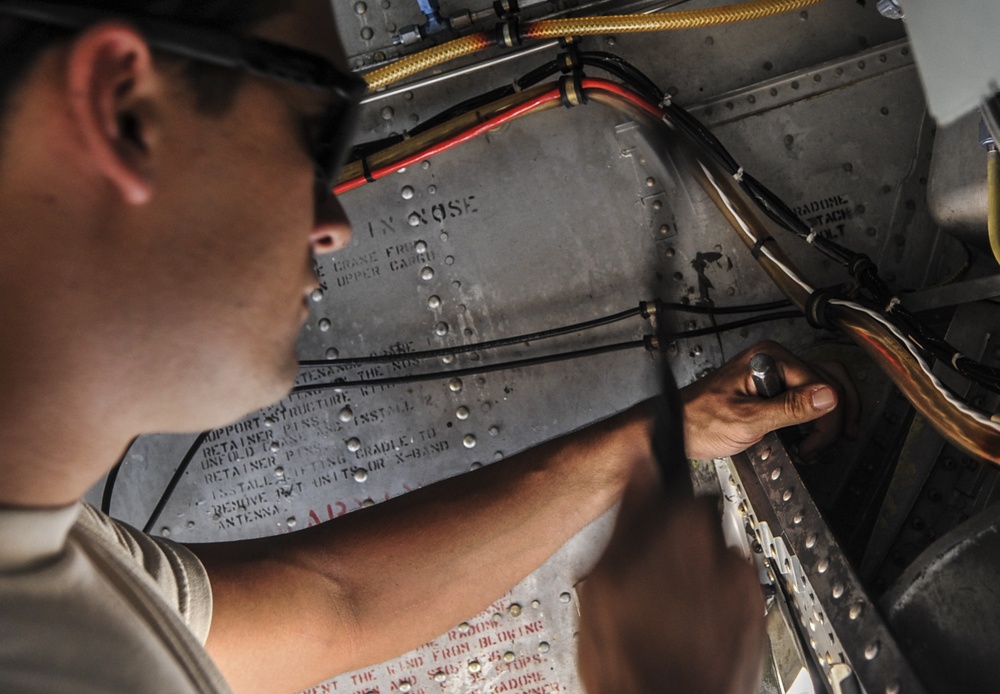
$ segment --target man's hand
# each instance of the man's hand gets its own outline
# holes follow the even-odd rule
[[[611,543],[592,575],[580,586],[581,620],[579,642],[579,669],[587,694],[634,694],[669,691],[709,694],[756,694],[759,690],[766,645],[763,598],[752,566],[724,544],[718,512],[711,499],[687,500],[669,509],[659,494],[644,503],[634,483],[627,494]]]
[[[770,431],[812,421],[814,430],[799,445],[799,453],[806,459],[832,443],[842,433],[849,439],[856,438],[860,413],[860,402],[858,393],[842,365],[836,362],[804,363],[776,342],[766,341],[745,350],[709,376],[686,387],[681,392],[685,405],[685,429],[686,451],[689,458],[703,459],[733,455],[758,442]],[[765,401],[756,391],[750,375],[749,360],[757,352],[764,352],[773,357],[781,371],[787,390],[780,396]]]

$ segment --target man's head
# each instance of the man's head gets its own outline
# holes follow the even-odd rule
[[[294,84],[238,74],[157,52],[133,23],[113,18],[76,31],[55,32],[32,49],[28,40],[15,80],[8,75],[0,163],[0,294],[15,301],[0,313],[15,339],[0,341],[0,357],[37,376],[56,363],[74,383],[72,396],[102,403],[106,414],[140,429],[179,430],[219,425],[283,395],[297,372],[293,344],[306,312],[306,298],[315,284],[309,252],[330,252],[346,243],[351,232],[333,196],[316,196],[309,138],[329,115],[331,94]],[[95,0],[86,4],[183,17],[318,54],[344,67],[328,0],[184,1]],[[27,23],[3,23],[8,36],[50,31]]]

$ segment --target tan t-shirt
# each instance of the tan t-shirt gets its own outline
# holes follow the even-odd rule
[[[228,687],[203,648],[211,617],[211,594],[207,574],[197,558],[181,545],[146,535],[113,520],[84,504],[56,510],[0,510],[0,692],[229,692]]]

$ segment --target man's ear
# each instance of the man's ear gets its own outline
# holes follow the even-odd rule
[[[150,151],[154,136],[154,127],[150,119],[149,99],[153,94],[157,79],[153,68],[151,50],[141,34],[126,24],[110,21],[91,28],[75,39],[68,52],[66,65],[71,115],[96,168],[130,205],[143,205],[153,196]]]

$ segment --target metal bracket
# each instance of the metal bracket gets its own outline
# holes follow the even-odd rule
[[[740,498],[740,507],[769,565],[773,579],[783,581],[809,642],[809,647],[833,692],[861,691],[870,694],[911,694],[925,691],[823,519],[783,445],[775,434],[770,434],[755,446],[733,458],[731,485]]]

